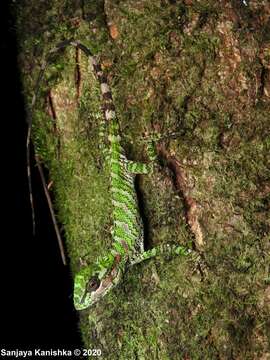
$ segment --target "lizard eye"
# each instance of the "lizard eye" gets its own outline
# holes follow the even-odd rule
[[[92,292],[96,290],[99,286],[100,284],[100,280],[96,277],[94,277],[90,279],[87,286],[87,290],[90,292]]]

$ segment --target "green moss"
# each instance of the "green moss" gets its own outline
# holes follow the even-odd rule
[[[123,143],[130,159],[147,161],[143,131],[154,132],[154,126],[160,128],[161,136],[175,131],[178,135],[163,142],[164,146],[175,155],[185,176],[189,196],[198,204],[198,218],[205,240],[204,254],[208,267],[203,279],[191,259],[154,259],[129,270],[121,284],[95,307],[82,313],[80,325],[86,348],[102,348],[104,359],[211,359],[239,357],[247,359],[259,358],[269,345],[267,311],[260,305],[264,291],[269,284],[269,153],[270,141],[268,127],[269,103],[258,95],[257,74],[260,70],[260,62],[257,57],[243,57],[234,73],[230,67],[234,59],[229,48],[225,58],[221,60],[222,50],[228,45],[216,26],[229,15],[215,1],[195,2],[188,6],[182,1],[156,1],[146,0],[107,2],[104,16],[103,1],[85,2],[81,7],[77,2],[56,0],[49,3],[31,1],[17,8],[18,30],[21,53],[20,58],[26,95],[30,97],[42,58],[58,41],[71,37],[78,38],[98,54],[109,77],[122,131]],[[68,252],[73,273],[84,263],[91,263],[111,246],[110,230],[111,220],[108,173],[99,147],[100,109],[100,97],[99,88],[93,76],[87,69],[87,62],[82,54],[80,62],[82,81],[81,95],[78,103],[74,84],[75,50],[70,48],[56,55],[51,59],[40,93],[33,126],[35,149],[49,169],[55,195],[55,205],[60,222],[64,225]],[[174,176],[163,159],[159,159],[161,165],[149,176],[139,176],[137,185],[146,226],[146,243],[148,247],[167,242],[187,244],[194,240],[185,217],[186,209],[183,194],[175,189]],[[253,38],[242,22],[242,28],[232,27],[232,37],[247,55],[258,46],[258,38],[262,41],[262,29],[253,28],[256,33]],[[57,116],[57,136],[53,123],[47,114],[45,98],[51,88]],[[106,16],[113,20],[120,35],[112,42],[106,24]],[[251,11],[234,5],[241,21],[247,18],[252,23]],[[247,89],[243,89],[235,78],[245,77]],[[227,78],[221,79],[220,72],[227,73]],[[69,104],[61,102],[64,98]]]

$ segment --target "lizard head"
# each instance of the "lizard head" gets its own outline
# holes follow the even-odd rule
[[[112,288],[117,285],[121,277],[122,273],[120,267],[111,267],[107,270],[98,269],[95,267],[84,267],[76,274],[74,284],[74,305],[77,310],[82,310],[87,308],[94,304],[108,292]]]

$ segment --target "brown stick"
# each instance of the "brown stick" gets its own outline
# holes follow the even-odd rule
[[[29,125],[27,135],[27,146],[26,144],[27,150],[26,158],[27,164],[27,171],[28,185],[30,201],[31,208],[32,222],[32,228],[33,236],[35,236],[36,223],[35,218],[34,199],[33,200],[32,186],[31,175],[30,152],[31,132],[31,128]]]
[[[60,232],[56,219],[55,213],[53,209],[53,205],[51,199],[47,186],[44,174],[38,155],[35,155],[35,158],[38,169],[41,179],[44,191],[46,197],[54,227],[57,238],[58,243],[62,260],[63,264],[66,265],[67,263],[64,250],[62,239],[60,233]]]

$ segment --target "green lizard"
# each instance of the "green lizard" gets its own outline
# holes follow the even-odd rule
[[[136,193],[134,185],[135,174],[146,174],[152,171],[155,158],[154,146],[152,141],[147,141],[147,150],[150,160],[149,164],[139,163],[128,160],[121,144],[121,139],[119,125],[116,114],[111,92],[104,74],[100,65],[92,54],[90,50],[78,41],[72,40],[67,40],[56,46],[51,52],[52,53],[68,45],[74,46],[82,50],[89,58],[92,64],[93,70],[101,89],[102,102],[105,124],[108,128],[109,149],[105,158],[108,163],[110,178],[110,190],[112,205],[112,221],[113,221],[111,233],[112,239],[112,247],[104,257],[100,258],[92,265],[83,267],[75,276],[74,285],[74,305],[77,310],[82,310],[87,308],[94,304],[119,283],[126,269],[142,261],[163,253],[182,255],[187,255],[193,251],[182,245],[172,245],[166,244],[147,251],[144,250],[143,231],[143,224],[140,215]],[[43,71],[46,66],[41,67]]]
[[[110,190],[112,205],[112,221],[113,221],[111,233],[112,239],[112,248],[104,257],[99,259],[91,266],[87,266],[81,269],[75,277],[74,288],[74,305],[77,310],[85,309],[94,304],[119,283],[126,269],[131,266],[161,253],[168,253],[182,255],[187,255],[192,251],[185,246],[166,244],[147,251],[144,250],[143,231],[143,224],[140,215],[134,183],[135,174],[146,174],[152,171],[155,158],[154,146],[152,141],[147,141],[147,152],[150,159],[150,164],[140,163],[128,160],[121,144],[121,139],[118,119],[117,118],[111,92],[109,86],[99,63],[82,44],[76,41],[72,41],[71,44],[78,47],[82,50],[90,57],[95,75],[100,85],[105,124],[108,128],[108,133],[109,147],[106,159],[108,163],[110,175]]]

